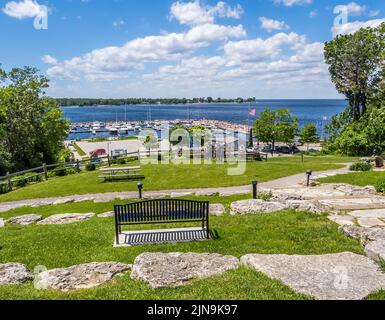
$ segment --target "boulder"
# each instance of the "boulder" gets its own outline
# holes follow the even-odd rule
[[[385,289],[385,274],[380,271],[378,265],[370,259],[364,256],[347,252],[345,253],[301,256],[297,255],[268,255],[252,254],[241,257],[241,263],[267,275],[268,277],[279,280],[294,290],[321,300],[359,300],[363,299],[372,293]]]
[[[367,228],[356,226],[344,226],[339,229],[348,236],[352,237],[353,238],[361,240],[361,243],[364,245],[368,244],[369,242],[381,240],[385,240],[385,229],[381,228]]]
[[[7,220],[7,223],[17,224],[25,226],[28,225],[35,223],[42,220],[42,216],[41,215],[33,214],[28,214],[30,215],[25,215],[14,217],[11,218]]]
[[[3,228],[5,226],[5,222],[3,218],[0,218],[0,228]]]
[[[380,218],[385,219],[385,209],[372,209],[370,210],[358,210],[350,212],[349,211],[349,215],[358,218]]]
[[[203,196],[207,196],[209,197],[214,196],[218,196],[219,194],[218,192],[208,191],[199,191],[194,194],[199,197]]]
[[[178,198],[182,197],[194,195],[193,194],[192,192],[172,192],[170,196],[172,198]]]
[[[229,270],[233,270],[239,268],[239,263],[238,259],[232,256],[225,256],[218,254],[177,253],[144,253],[136,258],[132,269],[131,278],[141,280],[147,282],[152,288],[171,287],[183,286],[193,279],[199,279],[221,274]]]
[[[385,240],[379,240],[368,243],[365,247],[365,252],[368,257],[379,263],[382,263],[385,259]]]
[[[87,213],[85,214],[61,214],[53,215],[45,219],[38,222],[39,225],[57,225],[68,224],[86,220],[90,219],[96,215],[93,213]]]
[[[108,218],[113,217],[115,216],[115,212],[113,211],[109,211],[111,212],[107,212],[100,214],[98,214],[97,217],[102,218]]]
[[[6,263],[4,264],[0,264],[0,285],[13,285],[27,282],[28,281],[33,280],[33,273],[29,271],[25,265],[18,263]]]
[[[210,215],[219,216],[220,216],[224,215],[225,211],[225,208],[223,204],[210,204],[209,209]]]
[[[327,211],[324,206],[321,205],[318,201],[314,200],[289,200],[285,202],[289,209],[292,209],[297,211],[315,213],[315,214],[319,214],[323,213]]]
[[[68,268],[56,269],[45,271],[39,274],[38,275],[35,282],[35,286],[40,289],[52,289],[66,292],[74,290],[87,289],[96,287],[106,282],[110,281],[118,274],[130,270],[131,266],[126,264],[115,262],[104,262],[102,263],[93,263],[77,265]]]
[[[258,213],[270,213],[284,210],[289,207],[283,203],[279,202],[270,202],[258,199],[252,199],[248,200],[244,200],[231,203],[230,211],[231,215],[253,214]]]

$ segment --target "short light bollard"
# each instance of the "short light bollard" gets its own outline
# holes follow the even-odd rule
[[[139,199],[140,199],[144,198],[142,196],[143,184],[142,183],[138,183],[137,185],[139,194]]]
[[[306,174],[307,176],[307,187],[311,186],[310,185],[310,180],[312,175],[312,171],[311,170],[307,170]]]
[[[253,191],[253,199],[257,199],[257,197],[258,191],[257,193],[258,182],[256,181],[252,181]]]

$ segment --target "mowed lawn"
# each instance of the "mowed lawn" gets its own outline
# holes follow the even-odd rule
[[[247,162],[245,174],[239,175],[229,175],[227,169],[237,167],[233,165],[221,165],[217,164],[207,165],[193,165],[159,164],[141,165],[144,177],[143,182],[145,190],[163,190],[220,187],[245,185],[256,179],[260,182],[264,182],[299,173],[305,172],[309,169],[319,171],[341,168],[341,163],[351,162],[353,158],[327,157],[308,157],[303,164],[299,156],[270,159],[268,162]],[[0,202],[17,200],[81,194],[132,191],[137,189],[136,185],[138,181],[105,182],[97,177],[101,174],[97,171],[91,172],[85,172],[60,178],[56,178],[33,185],[18,189],[6,194],[0,195]],[[140,165],[136,161],[127,165],[130,166]]]
[[[114,234],[114,218],[96,218],[75,224],[56,226],[45,226],[33,225],[25,227],[8,225],[0,230],[0,262],[18,262],[23,263],[33,270],[37,266],[41,265],[49,268],[68,267],[77,264],[93,262],[116,261],[133,264],[134,258],[143,252],[178,252],[217,253],[239,257],[249,253],[276,254],[322,254],[349,251],[363,255],[363,249],[358,241],[348,238],[338,231],[338,226],[330,221],[325,216],[288,211],[274,213],[239,216],[231,216],[227,213],[224,217],[211,217],[211,226],[218,238],[212,241],[187,243],[138,246],[127,248],[113,248]],[[192,281],[189,285],[178,288],[152,289],[145,283],[131,279],[129,273],[117,278],[112,282],[97,288],[68,293],[35,289],[32,283],[13,286],[0,286],[0,299],[219,299],[308,299],[309,297],[296,293],[278,281],[273,280],[258,272],[243,267],[238,270],[227,272],[223,275],[201,280]],[[85,202],[38,208],[22,208],[1,214],[0,217],[8,217],[26,213],[36,212],[48,216],[55,213],[82,212],[91,212],[100,213],[111,209],[114,203],[97,204],[90,202]],[[213,203],[223,203],[227,209],[232,201],[246,198],[246,196],[198,198],[202,200],[208,199]],[[135,227],[142,230],[145,227]]]
[[[385,179],[385,172],[378,172],[372,171],[374,172],[360,172],[352,173],[341,175],[337,175],[337,176],[320,179],[319,181],[323,183],[343,183],[360,186],[370,186],[368,185],[374,186],[377,182],[377,181],[381,179]]]

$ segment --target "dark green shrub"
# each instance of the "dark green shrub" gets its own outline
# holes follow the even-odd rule
[[[126,164],[126,160],[123,158],[121,158],[117,160],[117,164],[119,165],[123,165]]]
[[[66,176],[67,174],[67,168],[65,167],[59,167],[54,170],[56,176],[61,177]]]
[[[381,193],[385,193],[385,179],[380,179],[376,182],[375,187],[376,191]]]
[[[359,163],[355,163],[350,166],[350,170],[353,171],[360,171],[364,172],[367,171],[371,171],[372,169],[372,165],[370,163],[364,162],[357,162]]]
[[[86,171],[95,171],[96,169],[96,165],[92,163],[90,163],[86,165]]]

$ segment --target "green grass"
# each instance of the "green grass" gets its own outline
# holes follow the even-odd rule
[[[351,173],[320,179],[319,181],[323,183],[343,183],[360,186],[366,186],[370,185],[374,186],[379,179],[384,179],[385,177],[385,172],[354,172],[356,173]]]
[[[81,149],[79,145],[75,143],[74,146],[74,147],[79,155],[80,156],[82,157],[88,155],[83,151],[85,150]]]
[[[338,231],[338,226],[328,220],[325,216],[287,211],[258,215],[211,217],[211,225],[220,237],[215,241],[172,244],[138,246],[127,248],[113,248],[114,230],[114,218],[94,218],[88,221],[63,226],[45,226],[33,225],[26,227],[8,225],[0,230],[0,262],[18,262],[26,264],[31,269],[39,265],[45,266],[49,269],[90,262],[117,261],[131,264],[137,255],[143,252],[211,252],[240,257],[249,253],[276,254],[315,254],[334,253],[348,251],[363,255],[363,249],[358,241],[346,237]],[[129,272],[114,281],[98,288],[69,293],[36,290],[31,283],[22,285],[0,287],[0,299],[303,299],[310,298],[296,293],[278,281],[272,280],[261,274],[246,268],[241,268],[216,277],[193,282],[186,287],[162,289],[152,289],[144,283],[130,279]],[[37,208],[22,208],[1,214],[0,217],[7,217],[25,213],[37,212],[47,216],[57,213],[74,212],[103,212],[111,209],[113,203],[101,204],[87,202]],[[232,196],[224,198],[214,197],[199,199],[209,199],[213,203],[220,202],[228,206],[233,200],[245,198]],[[156,225],[149,228],[165,227]],[[134,229],[144,229],[143,225]]]
[[[143,181],[145,190],[162,190],[219,187],[247,185],[256,179],[260,182],[268,181],[303,172],[309,169],[315,171],[319,171],[340,168],[342,163],[352,160],[349,158],[327,157],[313,157],[305,158],[305,162],[302,164],[300,157],[283,157],[271,159],[267,162],[248,162],[246,172],[242,175],[232,176],[228,175],[228,168],[235,167],[228,165],[219,165],[215,164],[211,165],[178,165],[174,164],[142,165],[142,172],[145,177]],[[37,184],[25,187],[0,196],[0,202],[17,200],[71,195],[78,194],[132,191],[137,189],[136,185],[138,181],[104,182],[98,178],[99,172],[83,172],[78,174],[60,178],[56,178]],[[134,162],[129,165],[139,165]]]

